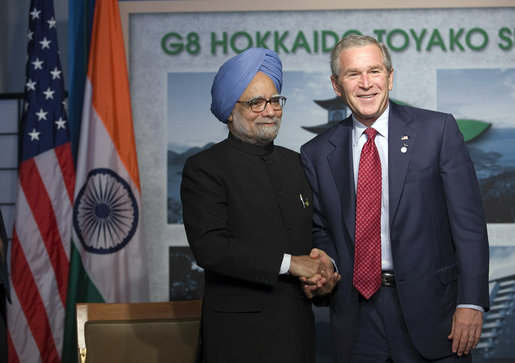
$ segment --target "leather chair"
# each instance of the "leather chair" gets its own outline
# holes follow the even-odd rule
[[[165,362],[190,363],[194,362],[196,354],[200,327],[201,305],[201,300],[160,302],[148,303],[76,303],[78,343],[79,355],[81,363],[118,362],[129,363],[134,362],[140,363]]]

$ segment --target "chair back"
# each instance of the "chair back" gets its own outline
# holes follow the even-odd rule
[[[148,303],[82,303],[76,304],[77,321],[77,335],[80,363],[112,363],[121,362],[128,363],[135,362],[155,363],[164,362],[193,363],[196,355],[200,326],[201,306],[201,300],[156,302]]]

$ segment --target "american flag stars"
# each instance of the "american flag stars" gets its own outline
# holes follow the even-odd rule
[[[48,112],[44,112],[43,108],[42,110],[41,108],[36,114],[38,118],[38,121],[45,120],[47,119],[46,114],[47,116]]]
[[[53,81],[54,79],[58,79],[62,78],[60,76],[62,72],[63,71],[61,71],[56,67],[55,66],[54,70],[50,71]]]
[[[39,136],[40,132],[38,132],[34,129],[33,128],[32,132],[29,133],[29,135],[31,138],[31,140],[39,140]]]
[[[64,129],[67,127],[65,126],[67,121],[62,119],[62,117],[60,117],[59,120],[55,121],[55,123],[57,127],[57,129]]]
[[[43,66],[44,61],[43,61],[38,58],[36,58],[36,60],[32,62],[31,62],[34,66],[34,70],[43,69],[42,64]]]
[[[43,8],[36,6],[30,10],[28,40],[27,80],[25,85],[24,130],[24,137],[32,146],[23,150],[23,160],[31,157],[69,141],[69,132],[64,97],[64,85],[61,66],[57,46],[56,20],[53,15],[49,17]]]
[[[52,29],[50,28],[55,28],[56,26],[56,21],[53,16],[51,19],[47,20],[48,25],[49,23],[49,28]]]
[[[56,93],[49,88],[51,87],[48,87],[46,91],[43,92],[44,95],[45,93],[45,99],[53,99],[53,94]]]
[[[36,87],[36,82],[33,81],[29,78],[28,82],[26,83],[27,91],[31,91],[30,90],[34,91],[36,90],[35,85]]]
[[[41,41],[38,42],[41,44],[41,49],[50,49],[50,45],[51,41],[49,39],[48,41],[46,37]]]
[[[39,19],[39,15],[41,14],[41,11],[36,9],[35,7],[31,13],[30,12],[31,18],[32,20]]]

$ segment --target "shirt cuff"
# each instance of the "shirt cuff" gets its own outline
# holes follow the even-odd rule
[[[339,274],[339,272],[336,264],[333,258],[329,257],[331,260],[333,265],[334,271],[334,272]]]
[[[470,304],[461,304],[457,305],[457,308],[468,308],[476,310],[478,310],[484,313],[484,308],[481,306]]]
[[[291,262],[291,254],[286,254],[286,252],[283,256],[283,258],[280,269],[279,274],[287,274],[289,271],[290,266]]]

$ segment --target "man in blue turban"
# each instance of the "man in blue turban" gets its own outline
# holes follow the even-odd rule
[[[264,73],[271,79],[275,86],[277,92],[280,93],[282,88],[282,64],[277,53],[271,50],[262,48],[251,48],[230,59],[221,66],[215,77],[211,90],[212,98],[211,111],[222,122],[227,123],[228,116],[243,93],[258,72]]]
[[[227,139],[189,158],[184,167],[181,188],[184,224],[189,244],[198,263],[205,271],[201,336],[198,361],[213,363],[260,363],[264,362],[311,363],[315,362],[315,342],[314,319],[310,301],[304,295],[300,280],[322,287],[332,287],[338,278],[327,255],[321,250],[312,250],[311,241],[312,194],[297,153],[273,144],[280,125],[285,99],[280,93],[282,86],[282,64],[277,54],[269,49],[252,48],[226,61],[215,77],[212,88],[212,112],[221,121],[228,124],[229,134]]]

